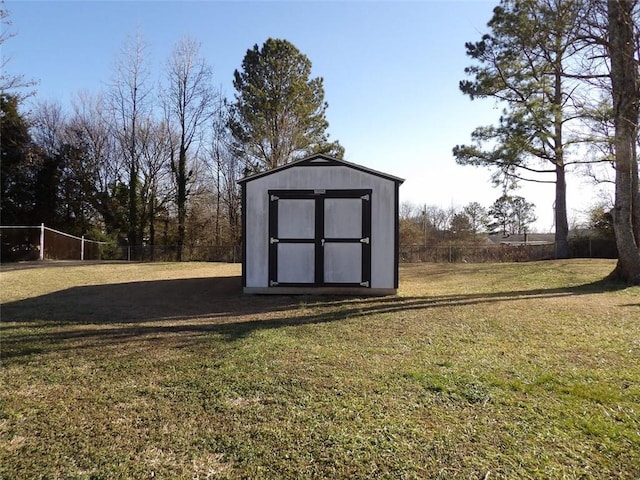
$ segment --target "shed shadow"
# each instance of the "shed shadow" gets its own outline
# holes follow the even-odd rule
[[[484,293],[443,295],[371,297],[248,295],[242,293],[240,276],[151,281],[76,287],[2,305],[0,331],[3,338],[1,356],[4,362],[10,358],[70,349],[89,348],[144,340],[155,341],[175,339],[177,346],[198,340],[205,335],[216,334],[228,341],[236,341],[259,330],[333,322],[377,314],[400,314],[407,311],[436,309],[525,299],[565,297],[617,290],[621,285],[603,281],[572,287]]]
[[[224,316],[250,310],[251,303],[243,300],[240,276],[145,281],[74,287],[32,298],[9,303],[2,306],[2,322],[43,322],[59,324],[103,324],[140,323],[167,320],[175,320],[205,316]],[[284,308],[289,303],[284,299],[273,299],[268,308]]]

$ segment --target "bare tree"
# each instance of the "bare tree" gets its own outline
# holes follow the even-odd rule
[[[64,136],[66,124],[66,119],[61,103],[50,101],[39,101],[36,105],[31,115],[31,135],[33,140],[43,151],[46,156],[54,157],[58,152],[64,140]]]
[[[425,240],[426,241],[427,237],[431,237],[433,241],[439,241],[444,239],[446,231],[450,228],[450,221],[455,211],[452,209],[445,209],[439,206],[433,205],[424,205],[422,213],[424,222]]]
[[[112,121],[113,134],[118,140],[123,156],[127,159],[128,189],[128,242],[131,246],[140,244],[138,201],[140,158],[141,152],[138,132],[141,122],[146,118],[150,108],[151,90],[146,55],[147,46],[139,33],[135,36],[128,37],[114,65],[114,76],[109,96],[112,113]]]
[[[399,212],[399,232],[401,245],[417,245],[425,242],[424,227],[421,210],[421,207],[409,201],[404,201],[400,203]]]
[[[201,44],[185,36],[175,47],[167,63],[166,78],[163,90],[163,105],[168,128],[177,133],[177,143],[174,147],[171,159],[171,168],[176,184],[176,202],[178,217],[178,233],[177,260],[181,262],[185,237],[185,230],[187,211],[187,201],[190,193],[188,186],[193,177],[193,171],[188,162],[196,158],[202,137],[203,129],[207,126],[212,116],[216,98],[216,93],[211,84],[213,72],[211,68],[199,54]]]
[[[402,220],[408,220],[413,219],[420,216],[420,207],[412,202],[408,201],[402,201],[399,207],[399,218]]]
[[[34,199],[34,217],[36,221],[46,223],[57,228],[63,227],[59,220],[63,202],[63,190],[61,186],[63,182],[63,173],[67,167],[65,157],[62,152],[65,139],[66,120],[61,103],[40,100],[30,114],[31,132],[31,137],[38,153],[32,157],[36,160],[31,167],[35,180]],[[64,202],[67,206],[71,202]]]
[[[19,95],[16,91],[34,87],[37,83],[36,81],[27,79],[23,74],[13,74],[9,72],[7,67],[12,58],[5,56],[6,48],[0,48],[0,94],[10,93],[20,99],[31,95],[35,92],[31,91]],[[0,46],[4,45],[6,41],[12,38],[16,35],[11,29],[12,22],[9,18],[9,13],[5,6],[4,0],[0,1]]]
[[[103,227],[108,235],[126,233],[128,228],[126,219],[121,214],[122,208],[127,206],[119,204],[118,192],[119,186],[123,184],[123,179],[126,174],[126,167],[117,151],[116,139],[112,136],[108,123],[108,114],[103,95],[99,94],[94,95],[86,91],[78,93],[72,101],[72,114],[68,122],[67,129],[68,141],[83,151],[83,168],[81,173],[83,181],[87,184],[92,193],[90,200],[93,206],[102,218]]]
[[[140,198],[140,237],[143,237],[148,226],[148,238],[152,251],[156,243],[155,226],[157,214],[171,201],[174,193],[170,180],[170,169],[172,138],[164,122],[158,122],[149,116],[141,125],[139,132],[139,139],[141,147],[140,168],[141,179]]]
[[[122,181],[126,166],[122,161],[121,156],[116,154],[116,142],[109,129],[107,108],[103,94],[94,95],[86,91],[77,93],[72,102],[72,115],[69,122],[69,128],[73,134],[76,142],[82,143],[88,157],[89,171],[93,178],[94,186],[97,192],[107,192],[111,186]]]
[[[214,198],[215,203],[214,214],[214,241],[216,245],[235,244],[240,240],[239,230],[240,222],[240,194],[237,182],[243,175],[244,165],[233,152],[233,140],[228,125],[228,110],[224,100],[220,97],[217,103],[214,115],[212,119],[211,140],[207,149],[210,180],[215,187]]]

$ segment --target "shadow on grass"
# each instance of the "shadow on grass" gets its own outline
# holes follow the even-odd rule
[[[5,362],[9,358],[76,348],[88,348],[108,344],[116,344],[143,338],[155,339],[175,336],[217,334],[229,341],[241,339],[257,330],[340,321],[369,315],[401,313],[407,311],[510,301],[517,299],[550,298],[607,292],[619,289],[623,286],[605,281],[572,287],[471,294],[460,294],[433,296],[391,297],[283,296],[249,296],[241,294],[241,277],[215,277],[126,283],[76,287],[65,290],[2,305],[0,329],[2,344],[0,355]]]

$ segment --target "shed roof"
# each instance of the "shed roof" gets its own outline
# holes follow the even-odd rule
[[[310,156],[267,171],[250,175],[238,181],[241,184],[266,176],[271,175],[296,166],[343,166],[357,170],[393,181],[399,184],[403,183],[404,179],[397,177],[350,162],[330,156],[322,154],[315,154]]]

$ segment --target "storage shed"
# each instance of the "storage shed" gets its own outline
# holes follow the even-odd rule
[[[239,182],[242,188],[243,267],[242,280],[244,293],[303,293],[318,294],[322,293],[380,295],[394,294],[398,287],[398,270],[399,230],[398,225],[399,187],[405,180],[326,155],[317,154],[272,170],[246,177]]]

